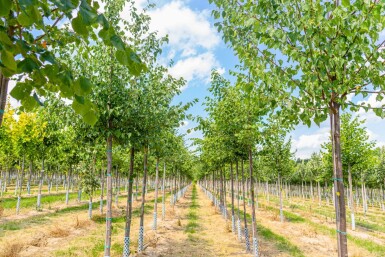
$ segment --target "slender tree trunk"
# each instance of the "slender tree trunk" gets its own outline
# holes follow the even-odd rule
[[[69,173],[67,177],[67,183],[66,194],[65,201],[66,205],[68,205],[69,199],[69,192],[71,181],[72,169],[72,165],[70,165],[69,172]]]
[[[20,210],[21,197],[23,181],[24,173],[25,157],[25,155],[23,155],[22,166],[21,172],[20,183],[18,195],[16,211],[16,215],[18,215]]]
[[[162,183],[162,220],[165,220],[165,211],[166,213],[165,204],[165,184],[166,168],[166,163],[164,162],[163,176]]]
[[[135,181],[136,185],[136,188],[135,186],[136,191],[135,196],[135,200],[138,201],[138,192],[139,188],[138,190],[139,184],[138,186],[139,180],[139,172],[137,172],[136,177],[136,183]]]
[[[7,100],[8,87],[9,79],[4,76],[0,70],[0,127],[2,126],[3,118],[4,113]]]
[[[355,230],[355,214],[354,203],[353,194],[352,181],[351,168],[349,163],[348,165],[348,173],[349,191],[349,198],[350,204],[351,218],[352,230]]]
[[[111,175],[112,171],[112,135],[107,136],[107,148],[106,152],[107,158],[107,194],[106,221],[106,231],[105,238],[104,255],[105,257],[109,257],[110,255],[111,244],[112,216],[112,179]],[[111,126],[111,122],[109,119],[109,129]]]
[[[283,222],[284,222],[283,206],[282,191],[282,185],[280,171],[278,174],[278,183],[279,191],[280,207],[280,221]]]
[[[220,179],[220,209],[223,216],[224,214],[224,203],[223,188],[224,187],[223,182],[223,178],[222,169],[220,169],[220,175],[219,173]]]
[[[367,183],[363,182],[363,196],[364,210],[365,217],[368,210],[368,200],[366,188],[366,184]]]
[[[155,230],[157,229],[157,207],[158,189],[158,185],[159,167],[159,157],[157,157],[156,162],[156,168],[155,185],[155,193],[154,206],[153,221],[153,225],[152,229]]]
[[[310,194],[312,202],[314,201],[313,186],[313,181],[314,180],[310,179]]]
[[[330,116],[331,122],[331,126],[332,142],[334,181],[335,199],[336,219],[336,223],[338,246],[338,257],[348,257],[346,226],[346,214],[344,192],[343,175],[342,168],[341,153],[340,130],[340,105],[335,102],[330,102],[331,110]]]
[[[244,228],[244,232],[246,247],[246,249],[248,252],[252,249],[250,248],[249,233],[247,223],[247,218],[246,214],[247,214],[246,210],[245,185],[245,176],[243,159],[241,163],[242,177],[242,185],[243,211]]]
[[[134,147],[131,147],[130,154],[130,165],[128,179],[128,193],[127,197],[126,214],[125,233],[124,242],[123,253],[123,257],[128,257],[130,254],[130,235],[132,216],[132,200],[133,202],[132,195],[133,189],[134,165],[135,151]]]
[[[233,164],[231,163],[230,167],[231,185],[231,203],[232,221],[232,232],[234,233],[236,232],[235,219],[234,202],[234,179],[233,168]]]
[[[255,257],[259,256],[258,241],[257,235],[256,220],[255,208],[254,191],[254,187],[253,182],[254,184],[253,173],[253,168],[252,151],[250,146],[248,151],[249,159],[249,166],[250,186],[251,203],[252,211],[252,227],[253,243],[253,247],[254,255]]]
[[[317,184],[318,198],[319,206],[321,206],[321,200],[322,202],[321,193],[320,182],[318,181],[317,180]]]
[[[44,169],[44,156],[42,159],[42,167],[39,178],[39,185],[37,201],[37,209],[40,209],[41,207],[41,194],[43,181]]]
[[[144,151],[144,172],[143,176],[142,195],[142,199],[140,213],[140,223],[138,241],[138,252],[142,252],[143,251],[144,243],[144,215],[145,201],[145,197],[147,178],[147,168],[148,148],[149,147],[145,146]]]
[[[100,172],[101,180],[101,187],[100,202],[100,214],[103,214],[103,202],[104,198],[103,200],[104,196],[104,172],[103,167]]]
[[[237,206],[238,210],[237,215],[237,224],[238,236],[238,240],[240,240],[241,242],[242,236],[241,229],[240,212],[240,185],[238,165],[238,160],[236,160],[236,173],[237,191]]]

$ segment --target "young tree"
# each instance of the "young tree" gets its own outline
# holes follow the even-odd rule
[[[382,100],[385,93],[383,79],[383,61],[385,52],[380,50],[384,42],[378,43],[379,37],[385,27],[384,19],[385,3],[378,1],[339,1],[311,1],[294,3],[288,0],[278,2],[266,0],[258,1],[241,1],[209,0],[216,4],[219,9],[213,11],[214,18],[220,20],[216,25],[218,29],[223,32],[225,41],[231,44],[243,64],[250,69],[251,76],[257,78],[261,83],[257,84],[265,92],[269,92],[280,98],[287,92],[291,93],[290,97],[282,101],[282,108],[290,108],[292,112],[286,118],[296,124],[298,118],[310,126],[312,120],[317,124],[330,117],[336,202],[336,225],[339,256],[347,256],[346,216],[340,142],[340,111],[349,107],[353,112],[361,108],[374,110],[377,115],[383,116],[383,104],[379,107],[356,103],[346,98],[349,94],[366,96],[374,93],[377,100]]]
[[[11,92],[11,96],[20,101],[25,110],[29,110],[38,105],[39,101],[37,95],[45,96],[46,92],[61,92],[60,96],[71,99],[76,101],[79,91],[86,94],[91,86],[89,79],[83,76],[74,76],[73,70],[56,58],[55,52],[58,48],[65,47],[70,43],[78,45],[84,44],[89,45],[91,40],[101,40],[105,46],[113,46],[119,53],[119,62],[127,66],[130,73],[138,74],[144,67],[139,58],[131,48],[126,44],[115,30],[117,24],[111,24],[104,15],[98,13],[99,5],[98,1],[90,0],[58,1],[53,0],[43,1],[34,0],[30,1],[12,0],[1,0],[0,19],[0,124],[1,127],[7,97],[9,80],[12,76],[17,75],[18,81],[15,87]],[[91,124],[96,123],[96,112],[88,102],[82,105],[84,121]],[[72,29],[68,30],[62,23],[70,23]]]

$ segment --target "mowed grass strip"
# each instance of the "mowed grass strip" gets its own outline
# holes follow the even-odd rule
[[[198,218],[197,209],[199,208],[199,204],[197,202],[197,191],[195,183],[193,186],[192,193],[191,203],[189,207],[189,211],[187,215],[188,221],[185,230],[186,233],[192,234],[196,233],[197,230],[199,226],[198,222]]]

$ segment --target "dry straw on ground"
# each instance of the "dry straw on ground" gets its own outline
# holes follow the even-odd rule
[[[58,226],[56,226],[50,230],[49,235],[51,237],[58,238],[62,237],[66,237],[69,236],[70,232],[69,230]]]
[[[0,256],[1,257],[18,257],[20,252],[22,251],[25,246],[25,245],[19,242],[15,242],[13,243],[7,242],[3,247],[3,249],[1,249]]]

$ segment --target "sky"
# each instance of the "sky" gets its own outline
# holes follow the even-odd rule
[[[209,95],[210,74],[213,69],[217,69],[227,78],[232,80],[228,72],[234,68],[238,61],[231,48],[225,45],[221,37],[214,26],[214,22],[210,12],[216,7],[209,4],[207,0],[151,0],[157,6],[148,12],[151,18],[150,30],[157,31],[162,36],[168,34],[169,42],[163,52],[162,60],[166,65],[172,59],[174,63],[169,72],[176,77],[183,77],[187,80],[187,84],[183,89],[181,94],[175,98],[174,102],[188,102],[198,97],[199,102],[190,109],[189,113],[203,117],[207,116],[202,105],[205,97]],[[327,141],[330,133],[328,120],[319,126],[314,125],[309,128],[304,125],[298,125],[295,130],[291,132],[289,136],[292,140],[292,149],[297,158],[309,158],[312,153],[320,150],[321,144]],[[367,120],[365,124],[371,140],[376,140],[378,146],[385,145],[385,121],[377,117],[371,112],[359,112],[360,117]],[[203,134],[199,131],[193,131],[187,135],[187,130],[194,128],[197,124],[193,121],[185,121],[183,126],[179,128],[180,133],[186,133],[186,144],[191,143],[190,138],[201,138]],[[136,0],[136,7],[140,10],[147,5],[147,0]],[[375,97],[360,100],[375,104]],[[128,11],[124,9],[122,13],[123,18]]]
[[[165,52],[166,57],[172,58],[175,64],[171,69],[171,74],[175,76],[183,76],[188,82],[181,95],[175,100],[185,102],[190,101],[195,98],[199,98],[199,103],[192,107],[190,111],[193,115],[206,116],[203,105],[204,98],[209,95],[208,89],[210,82],[211,69],[217,69],[226,77],[230,79],[229,72],[239,62],[230,48],[226,46],[221,37],[214,26],[214,21],[211,15],[211,11],[216,7],[209,4],[207,0],[159,0],[155,2],[157,7],[149,12],[152,19],[151,28],[158,31],[161,35],[168,34],[170,42]],[[292,149],[297,158],[309,158],[312,153],[320,150],[321,144],[328,140],[330,133],[329,122],[325,121],[319,126],[313,125],[309,128],[305,125],[298,125],[295,130],[291,132],[289,136],[292,140]],[[367,119],[365,124],[368,133],[371,140],[375,140],[379,146],[385,145],[385,121],[375,116],[373,112],[366,113],[361,110],[358,114],[361,119]],[[187,130],[195,127],[196,123],[192,121],[187,121],[179,130],[185,134]],[[186,138],[202,137],[201,131],[194,131],[186,136]],[[136,6],[141,7],[146,4],[147,0],[138,0]],[[371,97],[367,99],[361,99],[370,102],[374,106],[375,102],[375,98]]]

